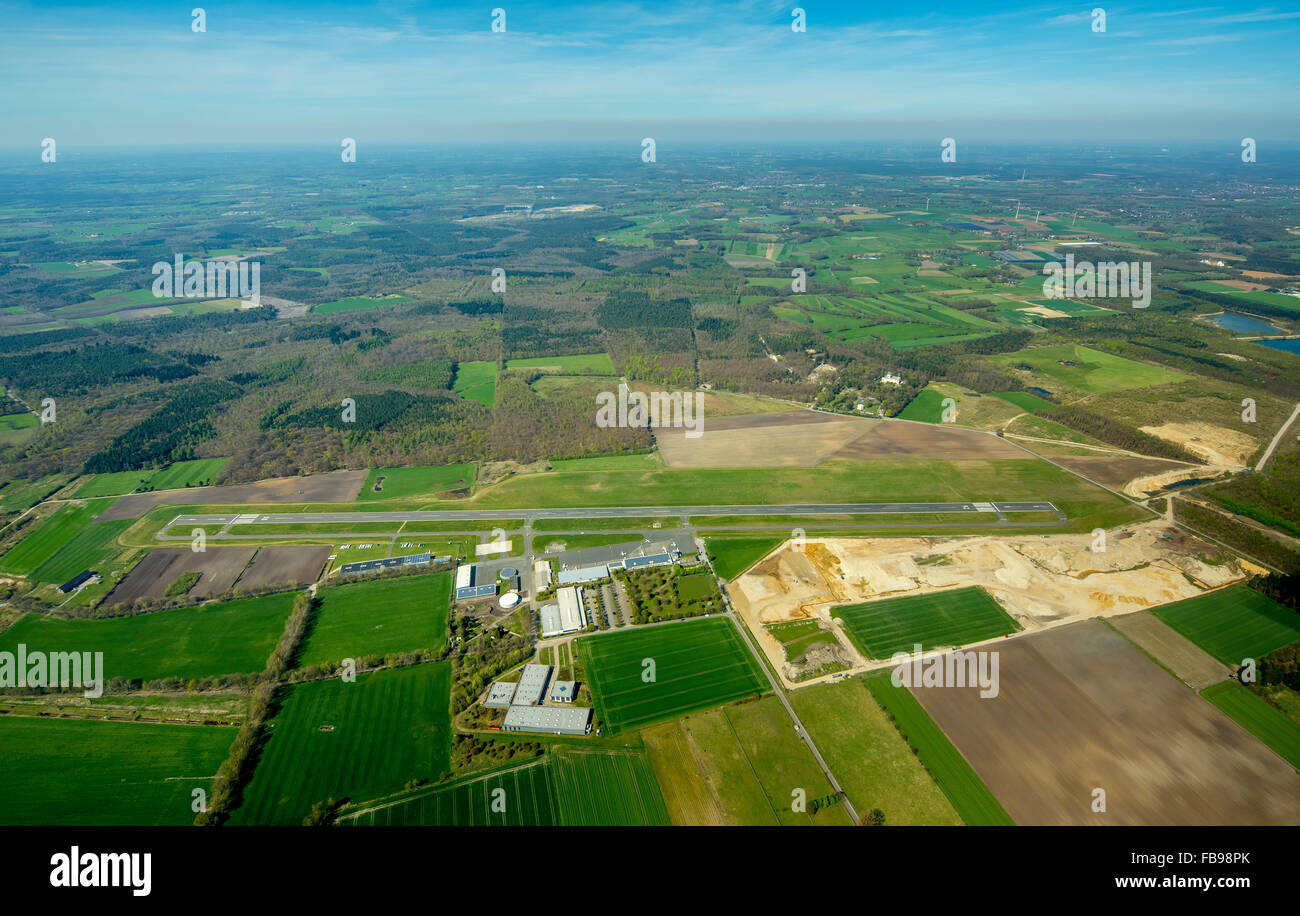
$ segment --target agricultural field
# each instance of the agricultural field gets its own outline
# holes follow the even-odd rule
[[[156,491],[210,485],[215,479],[228,459],[216,458],[176,462],[163,469],[148,469],[137,471],[126,471],[94,475],[77,489],[73,498],[86,498],[123,495],[141,490]]]
[[[392,826],[658,826],[670,823],[659,789],[643,750],[583,749],[556,746],[544,757],[416,792],[405,798],[342,815],[341,825]],[[494,802],[505,810],[493,810]]]
[[[1234,679],[1201,690],[1201,695],[1207,700],[1273,750],[1294,768],[1300,772],[1300,725],[1290,719],[1286,714]]]
[[[89,569],[102,572],[101,567],[123,549],[118,543],[118,538],[131,526],[129,521],[113,522],[92,522],[84,527],[52,556],[33,571],[32,578],[39,582],[55,584],[62,584],[84,570]]]
[[[232,727],[188,726],[0,716],[0,757],[6,761],[5,779],[0,780],[0,826],[186,826],[194,821],[192,790],[201,788],[210,795],[214,777],[236,734]]]
[[[409,300],[405,297],[398,295],[388,295],[379,297],[360,296],[331,301],[315,306],[312,311],[319,314],[331,314],[343,312],[361,311],[379,308],[384,306],[397,305]]]
[[[1014,823],[999,801],[922,705],[905,687],[896,687],[891,683],[889,670],[866,674],[864,681],[872,697],[883,708],[907,744],[915,749],[917,757],[946,796],[953,809],[966,824],[974,826],[1008,826]]]
[[[568,374],[615,375],[614,368],[608,353],[595,353],[589,354],[518,359],[506,360],[505,369],[531,369],[545,373]]]
[[[494,406],[497,369],[497,363],[489,361],[471,361],[457,364],[452,389],[466,399],[476,401],[489,409]]]
[[[1079,345],[1066,345],[1033,348],[989,357],[996,364],[1015,370],[1032,383],[1049,390],[1068,390],[1096,394],[1132,389],[1150,388],[1189,380],[1191,376],[1163,367],[1139,362]]]
[[[1271,651],[1300,639],[1300,615],[1245,585],[1237,585],[1183,601],[1152,609],[1154,615],[1223,663],[1234,668],[1248,658],[1258,659]]]
[[[999,644],[999,680],[997,696],[982,697],[979,690],[940,686],[893,688],[885,671],[871,682],[874,694],[894,712],[890,697],[907,697],[928,715],[927,727],[970,766],[1018,825],[1287,824],[1300,819],[1300,773],[1246,731],[1160,667],[1103,622],[1093,619],[1044,630]],[[1105,811],[1093,810],[1092,790],[1105,786],[1108,802]],[[920,747],[915,727],[895,711],[900,730]],[[922,746],[922,758],[948,792],[940,767],[927,759]]]
[[[815,646],[825,644],[833,645],[837,642],[833,633],[821,626],[817,620],[802,620],[770,624],[765,627],[766,631],[782,644],[787,660],[796,661],[809,649]]]
[[[106,604],[129,603],[138,599],[156,599],[164,597],[170,585],[187,572],[201,573],[198,583],[188,593],[193,597],[214,597],[232,589],[253,558],[257,548],[245,546],[231,547],[212,547],[201,553],[185,548],[161,548],[152,550],[119,582],[105,600]],[[100,522],[96,524],[120,524],[115,522]]]
[[[887,659],[897,652],[911,652],[917,642],[925,649],[974,643],[1015,632],[1021,628],[983,588],[967,587],[904,597],[880,599],[859,604],[833,608],[831,615],[842,619],[845,631],[858,649],[866,658]]]
[[[344,659],[428,649],[436,651],[446,645],[452,578],[451,571],[430,574],[419,574],[319,588],[317,595],[320,605],[300,657],[299,664],[304,667],[340,662]]]
[[[844,826],[852,822],[842,804],[824,804],[836,796],[805,744],[794,731],[790,718],[774,695],[756,701],[739,703],[685,717],[679,726],[698,753],[704,779],[730,823],[754,826],[792,826],[799,825]],[[796,810],[796,790],[802,790],[804,811]]]
[[[449,703],[451,667],[448,661],[359,675],[354,684],[335,679],[303,683],[290,688],[280,710],[269,726],[271,735],[239,807],[230,819],[232,824],[298,825],[316,802],[372,799],[397,791],[412,779],[438,780],[449,770],[451,733]]]
[[[438,467],[380,468],[371,470],[357,497],[360,502],[432,495],[445,491],[470,487],[474,479],[474,466],[470,464],[458,464]]]
[[[712,618],[579,638],[577,645],[595,699],[598,719],[610,731],[619,732],[763,692],[766,684],[730,619]],[[654,660],[653,680],[645,680],[650,670],[642,664],[645,659]]]
[[[725,580],[732,580],[740,575],[769,552],[781,544],[785,538],[768,536],[760,537],[717,537],[711,536],[704,539],[709,560],[718,576]]]
[[[950,802],[868,689],[866,678],[856,677],[838,682],[818,684],[792,691],[789,696],[795,711],[860,816],[878,807],[885,815],[885,825],[959,825],[963,822]]]
[[[98,619],[67,619],[28,614],[0,636],[0,648],[13,652],[21,642],[33,651],[103,652],[104,676],[146,681],[170,677],[182,679],[261,672],[276,643],[292,608],[294,594],[284,593],[127,616]]]
[[[88,526],[106,507],[105,502],[64,503],[14,547],[0,557],[0,572],[28,576],[53,557]]]

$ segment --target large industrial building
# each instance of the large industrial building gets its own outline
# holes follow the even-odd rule
[[[456,600],[468,600],[486,597],[495,596],[497,592],[497,584],[494,580],[485,584],[479,584],[477,580],[477,567],[471,563],[457,567],[455,589]]]
[[[560,735],[584,735],[591,731],[592,709],[587,707],[554,707],[520,706],[515,705],[508,710],[502,727],[506,731],[545,733]]]
[[[614,570],[623,569],[627,570],[669,565],[681,558],[682,551],[675,538],[656,542],[646,541],[569,551],[561,556],[562,567],[556,579],[561,586],[578,585],[598,581],[610,576]]]
[[[512,705],[535,705],[541,702],[551,677],[552,665],[529,664],[524,667],[513,698]]]
[[[435,563],[449,562],[452,557],[433,557],[431,553],[427,553],[397,557],[382,558],[345,564],[339,567],[338,573],[342,576],[358,575],[373,571],[407,567],[426,567]]]
[[[546,638],[584,629],[587,625],[587,619],[581,595],[576,587],[562,587],[556,593],[557,603],[544,606],[540,611],[542,637]]]

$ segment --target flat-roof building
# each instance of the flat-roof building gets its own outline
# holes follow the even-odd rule
[[[382,558],[345,564],[339,567],[339,573],[343,576],[357,575],[378,570],[407,567],[425,567],[438,562],[448,562],[451,557],[442,557],[434,558],[431,553],[425,553],[396,557]]]
[[[85,570],[58,587],[58,591],[64,594],[67,594],[76,590],[86,584],[99,581],[99,575],[96,571],[90,570]]]
[[[562,634],[560,611],[558,604],[549,604],[542,607],[539,612],[542,638],[548,638]]]
[[[552,685],[549,696],[552,701],[557,702],[572,703],[576,695],[577,685],[576,681],[555,681]]]
[[[455,594],[456,600],[466,600],[494,596],[497,592],[497,585],[495,581],[485,584],[477,584],[477,566],[470,564],[459,566],[456,575],[456,585]]]
[[[529,664],[524,666],[512,700],[512,706],[527,706],[540,704],[544,695],[551,676],[552,666],[535,664]]]
[[[574,569],[561,570],[558,575],[558,584],[562,586],[595,582],[609,577],[609,565],[590,566]]]
[[[510,707],[518,685],[512,682],[495,682],[490,686],[488,695],[483,704],[488,707],[499,708]]]
[[[581,595],[576,587],[569,586],[559,589],[556,594],[560,617],[560,632],[571,632],[583,629],[588,625]]]
[[[591,709],[586,707],[560,707],[526,706],[514,705],[507,711],[502,728],[507,731],[577,735],[588,734],[591,730]]]

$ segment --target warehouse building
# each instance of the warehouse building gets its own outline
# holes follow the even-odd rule
[[[605,564],[574,569],[561,570],[558,576],[558,585],[565,586],[589,583],[608,578],[610,574],[610,567]]]
[[[441,563],[450,562],[451,557],[433,557],[431,553],[427,553],[397,557],[383,558],[346,564],[339,567],[339,574],[343,576],[359,575],[364,573],[395,568],[414,567],[426,567],[434,563]]]
[[[523,670],[512,700],[512,706],[530,706],[539,704],[542,700],[551,677],[552,666],[535,664],[529,664],[524,666]]]
[[[495,581],[484,584],[477,584],[477,567],[472,564],[459,566],[456,575],[456,581],[455,594],[456,600],[467,600],[497,595],[497,585]]]
[[[591,731],[591,709],[584,707],[543,707],[514,705],[507,711],[502,728],[507,731],[542,733],[561,735],[584,735]]]
[[[511,705],[518,684],[511,682],[495,682],[490,686],[488,696],[484,702],[484,706],[495,708],[507,708]]]
[[[555,681],[552,686],[550,693],[550,698],[552,702],[572,703],[576,695],[577,685],[576,681]]]
[[[548,638],[562,634],[559,608],[558,604],[549,604],[542,607],[539,612],[542,638]]]
[[[580,630],[587,626],[587,619],[583,602],[579,589],[575,587],[567,587],[557,590],[556,597],[559,605],[561,632],[572,632]]]

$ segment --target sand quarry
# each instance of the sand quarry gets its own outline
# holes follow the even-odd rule
[[[789,687],[795,686],[800,672],[786,661],[781,644],[763,628],[767,623],[816,618],[836,636],[842,650],[836,654],[853,671],[887,664],[860,656],[832,618],[831,609],[840,605],[973,585],[984,587],[1027,633],[1083,619],[1128,613],[1194,596],[1243,578],[1253,570],[1235,559],[1214,566],[1204,560],[1217,550],[1158,520],[1107,532],[1106,551],[1093,553],[1091,534],[1006,537],[984,536],[905,538],[810,538],[801,552],[787,542],[727,586],[733,604]]]

